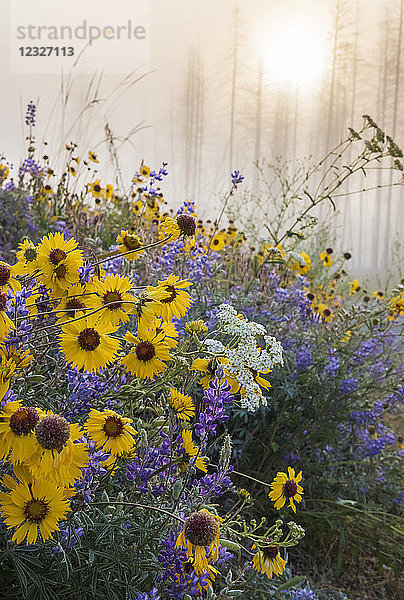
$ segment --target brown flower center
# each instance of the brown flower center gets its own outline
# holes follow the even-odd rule
[[[51,251],[49,255],[49,259],[52,264],[57,265],[60,261],[66,259],[67,255],[63,250],[56,248]]]
[[[279,552],[279,546],[275,545],[276,546],[270,546],[263,548],[262,547],[262,552],[265,558],[272,560],[276,558]],[[266,540],[270,542],[272,540]]]
[[[49,511],[49,507],[47,502],[44,499],[33,498],[26,502],[23,509],[23,512],[27,519],[33,523],[39,523],[45,518]]]
[[[288,479],[285,483],[283,487],[283,495],[289,498],[294,497],[297,492],[298,487],[296,482],[294,480]]]
[[[6,265],[0,264],[0,286],[3,286],[7,284],[10,278],[11,274],[10,270]]]
[[[0,292],[0,311],[5,311],[7,306],[7,296],[4,292]]]
[[[211,514],[201,511],[191,514],[185,521],[184,531],[186,539],[194,545],[203,547],[210,546],[216,537],[219,527],[216,519]]]
[[[101,191],[101,186],[97,184],[95,186],[94,184],[93,190],[97,193]]]
[[[39,420],[39,416],[37,410],[33,407],[22,407],[13,413],[10,418],[9,425],[11,430],[14,434],[18,436],[27,435],[33,431],[36,425]]]
[[[155,347],[151,342],[147,341],[143,341],[136,345],[135,352],[138,360],[143,362],[147,362],[153,359],[156,354]]]
[[[88,351],[93,351],[97,349],[100,344],[101,338],[98,332],[93,328],[85,328],[78,336],[78,343],[81,350]]]
[[[47,415],[39,420],[35,428],[36,437],[40,445],[47,450],[51,450],[55,449],[59,450],[63,448],[70,436],[70,428],[69,424],[65,418],[59,415]]]
[[[85,308],[86,308],[84,303],[82,302],[77,298],[72,298],[66,302],[66,309],[71,310],[81,310]]]
[[[103,429],[106,435],[113,438],[119,437],[124,429],[124,424],[120,418],[115,416],[108,416],[106,419],[102,429]]]
[[[161,300],[161,302],[165,304],[168,303],[173,302],[177,295],[177,292],[174,286],[172,285],[167,285],[166,284],[165,289],[169,295],[169,296]]]
[[[54,270],[54,272],[58,279],[63,279],[65,278],[68,271],[67,266],[64,264],[59,264]]]
[[[120,309],[122,305],[122,297],[121,295],[118,291],[114,290],[113,291],[109,291],[103,296],[103,300],[104,304],[109,304],[108,309],[113,310]]]
[[[37,259],[37,252],[35,248],[31,247],[28,248],[26,248],[24,252],[24,257],[27,262],[31,262]]]
[[[194,236],[196,228],[196,223],[194,218],[191,215],[181,214],[176,217],[177,223],[180,229],[182,234],[186,236]]]

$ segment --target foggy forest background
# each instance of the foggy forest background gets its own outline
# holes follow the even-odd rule
[[[64,74],[62,82],[55,76],[10,76],[2,79],[8,84],[8,99],[2,99],[1,123],[3,132],[0,153],[11,148],[17,160],[25,137],[7,135],[7,126],[14,116],[21,120],[26,100],[38,100],[42,136],[62,161],[64,142],[76,141],[85,152],[90,148],[96,150],[110,166],[103,173],[104,180],[113,174],[113,163],[106,144],[105,123],[113,136],[121,166],[121,185],[128,185],[141,160],[155,169],[163,161],[167,162],[170,175],[163,188],[169,205],[177,208],[184,199],[194,199],[201,216],[214,218],[218,211],[220,192],[227,189],[230,172],[238,168],[246,177],[246,187],[259,197],[266,189],[253,162],[264,159],[271,164],[287,164],[291,176],[300,166],[320,159],[345,135],[349,126],[360,129],[363,114],[369,114],[399,145],[404,146],[403,94],[404,88],[404,0],[334,0],[284,3],[298,23],[312,20],[313,28],[307,35],[322,36],[325,66],[322,75],[308,85],[300,81],[292,82],[270,73],[264,44],[276,33],[278,14],[274,2],[229,2],[184,3],[174,0],[168,8],[163,2],[153,2],[151,68],[134,64],[134,73],[128,76],[80,73]],[[331,206],[322,208],[321,215],[336,235],[338,249],[352,251],[356,273],[383,275],[388,267],[398,271],[397,247],[403,223],[402,187],[384,187],[360,194],[363,183],[358,177],[336,198],[337,214],[333,214]],[[400,178],[400,173],[379,169],[367,175],[366,187],[384,186]]]

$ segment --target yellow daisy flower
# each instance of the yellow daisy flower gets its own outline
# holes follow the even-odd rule
[[[40,418],[35,427],[35,434],[36,442],[32,454],[25,457],[25,461],[32,473],[35,479],[45,479],[54,482],[57,486],[64,487],[74,485],[75,481],[82,477],[82,470],[88,461],[88,450],[86,444],[78,441],[82,437],[83,433],[79,425],[69,423],[64,417],[49,412]]]
[[[169,241],[176,241],[181,234],[181,230],[177,222],[174,218],[167,216],[164,221],[160,223],[158,230],[159,230],[159,237],[164,238],[168,236],[171,236]]]
[[[0,460],[8,460],[13,463],[23,462],[28,457],[32,455],[36,446],[35,428],[43,412],[39,408],[23,406],[20,401],[7,402],[0,412]]]
[[[350,290],[350,291],[349,295],[352,296],[361,289],[361,287],[358,280],[356,279],[355,279],[351,282],[349,282]]]
[[[162,299],[166,297],[166,292],[162,289],[155,289],[153,288],[137,294],[134,298],[135,303],[133,306],[132,312],[137,315],[138,321],[138,325],[144,329],[153,328],[156,317],[156,313]]]
[[[38,258],[38,251],[36,246],[30,239],[25,239],[23,242],[18,244],[19,251],[18,249],[16,256],[18,261],[16,265],[16,274],[22,275],[24,274],[28,274],[32,275],[39,268],[37,260]]]
[[[158,333],[164,333],[164,341],[170,349],[174,348],[178,346],[178,339],[179,335],[174,323],[169,323],[165,321],[160,318],[154,318],[148,325],[145,319],[139,320],[138,331],[138,336],[142,338],[149,329],[154,329]]]
[[[12,538],[18,544],[24,543],[25,539],[28,545],[36,542],[39,533],[43,541],[50,538],[53,532],[59,530],[58,522],[65,518],[70,509],[68,502],[63,499],[64,488],[56,488],[48,482],[35,480],[28,482],[24,480],[20,483],[14,482],[13,478],[9,477],[3,481],[11,491],[0,493],[0,511],[8,529],[16,528]]]
[[[302,471],[296,477],[294,468],[288,467],[288,475],[283,472],[278,472],[274,480],[271,484],[271,490],[268,496],[275,503],[274,505],[277,510],[281,509],[289,499],[289,505],[295,513],[296,509],[294,502],[299,503],[302,499],[303,489],[299,484],[302,478]]]
[[[319,303],[315,308],[316,312],[320,314],[324,321],[328,322],[332,322],[333,318],[334,320],[334,315],[330,308],[325,304],[323,303]]]
[[[152,329],[144,332],[142,338],[138,338],[128,331],[125,335],[126,341],[133,345],[128,355],[123,358],[122,361],[128,371],[137,377],[144,378],[153,379],[154,375],[164,372],[167,368],[165,362],[171,359],[168,345],[164,342],[164,333],[158,333]]]
[[[388,320],[390,321],[397,320],[399,316],[404,315],[404,292],[400,293],[402,294],[396,296],[391,299],[389,305]]]
[[[1,184],[8,178],[9,174],[9,168],[7,165],[1,164],[0,165],[0,184]]]
[[[175,547],[186,550],[188,560],[192,559],[193,568],[198,575],[209,570],[209,562],[214,563],[218,560],[219,554],[220,521],[223,519],[211,513],[204,508],[203,510],[193,513],[185,520],[184,527],[176,541]],[[209,558],[207,554],[206,548],[208,548]]]
[[[42,272],[42,281],[47,287],[51,288],[54,293],[60,296],[72,285],[79,282],[79,268],[83,266],[82,252],[77,247],[78,243],[74,238],[70,238],[67,242],[61,232],[42,237],[38,247],[38,264]]]
[[[53,189],[51,185],[48,184],[44,186],[42,190],[42,193],[46,195],[53,195],[54,193]]]
[[[60,347],[65,355],[67,361],[78,369],[84,368],[85,371],[96,372],[108,365],[114,360],[120,348],[120,342],[109,334],[116,332],[117,328],[97,321],[97,314],[90,316],[68,324],[62,327],[62,331],[59,338]]]
[[[84,427],[90,438],[96,442],[97,449],[103,447],[103,450],[110,453],[115,456],[131,453],[135,446],[135,441],[133,436],[137,435],[137,431],[131,426],[132,419],[123,417],[117,413],[109,409],[102,412],[92,409]]]
[[[219,251],[223,249],[226,243],[226,235],[220,232],[217,232],[213,237],[210,243],[210,248],[215,251]]]
[[[131,312],[133,305],[134,297],[129,293],[133,286],[130,278],[118,274],[114,275],[107,275],[103,281],[94,278],[92,288],[95,293],[88,298],[88,305],[93,309],[97,309],[105,307],[99,314],[99,318],[100,322],[110,325],[117,326],[121,323],[126,323],[129,319],[127,312]]]
[[[17,279],[14,276],[18,270],[18,264],[13,266],[6,263],[0,260],[0,292],[7,293],[7,289],[9,289],[14,293],[21,290],[21,285]]]
[[[189,421],[195,414],[195,406],[193,400],[191,396],[182,394],[172,387],[170,390],[170,401],[172,406],[175,411],[177,416],[180,420]]]
[[[331,267],[333,263],[333,260],[331,254],[332,254],[332,250],[331,249],[328,249],[320,253],[320,261],[321,259],[323,261],[323,265],[327,267]]]
[[[63,326],[64,323],[82,316],[86,315],[90,308],[89,303],[90,294],[86,294],[86,286],[79,283],[73,285],[67,290],[67,294],[60,301],[55,311],[58,317],[58,324]]]
[[[292,270],[293,270],[300,274],[305,274],[310,270],[311,264],[311,260],[309,256],[306,252],[302,252],[300,253],[301,261],[294,258],[291,260],[291,264],[290,265]]]
[[[273,574],[278,576],[282,574],[286,566],[286,562],[280,555],[279,546],[275,545],[262,546],[260,545],[259,549],[256,553],[253,559],[253,568],[260,573],[266,575],[270,580]],[[253,549],[255,549],[257,545],[253,544]],[[271,541],[269,538],[269,545]]]
[[[127,230],[121,230],[116,239],[116,241],[119,245],[119,252],[125,256],[129,261],[136,260],[139,256],[145,252],[144,250],[137,250],[143,246],[141,238],[137,235]]]
[[[92,162],[99,163],[99,161],[96,154],[94,152],[90,151],[88,153],[88,157]]]
[[[179,318],[185,315],[189,309],[192,303],[190,295],[184,290],[193,284],[187,280],[180,280],[178,276],[171,274],[166,280],[158,282],[157,289],[163,290],[166,295],[160,302],[162,303],[156,307],[156,313],[168,322],[172,321],[173,316]],[[148,288],[151,290],[154,288]]]
[[[98,179],[93,183],[88,184],[88,192],[91,193],[93,198],[103,198],[105,194],[105,189],[101,187],[100,183],[100,179]]]

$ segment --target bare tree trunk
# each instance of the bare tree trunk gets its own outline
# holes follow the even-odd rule
[[[386,116],[387,91],[388,85],[389,43],[390,33],[389,28],[390,18],[390,13],[387,9],[384,27],[383,52],[383,59],[380,63],[379,70],[379,82],[382,82],[382,88],[378,87],[378,95],[379,99],[378,106],[378,118],[383,128]],[[378,187],[376,195],[375,228],[373,242],[373,263],[375,267],[379,265],[381,255],[380,240],[380,236],[382,225],[381,217],[382,195],[382,190]],[[382,177],[383,173],[379,168],[377,175],[377,185],[381,187],[383,179]]]
[[[239,43],[238,20],[239,9],[237,5],[234,11],[234,30],[233,53],[232,83],[231,92],[231,100],[230,123],[229,153],[229,174],[234,169],[233,161],[234,139],[235,108],[237,75],[238,59],[238,47]]]
[[[399,30],[398,34],[396,60],[395,85],[393,111],[392,134],[393,139],[395,139],[397,131],[398,96],[399,92],[401,68],[401,55],[402,35],[404,11],[404,0],[401,0],[400,6]],[[392,229],[391,225],[392,217],[391,213],[392,211],[392,200],[393,190],[390,186],[388,196],[386,213],[385,250],[385,262],[387,265],[389,258],[389,249],[391,246],[391,237]],[[390,185],[393,183],[393,170],[390,171]]]
[[[262,56],[260,56],[258,70],[257,94],[256,101],[256,116],[255,137],[254,160],[259,161],[261,152],[261,142],[262,120],[263,79],[263,65]],[[258,169],[255,169],[254,176],[254,190],[257,195],[258,192]]]

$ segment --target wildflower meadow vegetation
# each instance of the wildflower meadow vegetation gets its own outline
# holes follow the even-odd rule
[[[350,251],[338,252],[320,232],[316,208],[321,203],[331,203],[345,180],[379,163],[392,169],[401,184],[402,150],[369,117],[329,154],[330,168],[318,179],[318,164],[304,172],[300,184],[286,186],[275,215],[267,220],[258,207],[266,198],[247,201],[242,188],[249,186],[239,171],[232,173],[221,203],[209,219],[201,219],[193,201],[168,202],[164,197],[164,180],[169,174],[169,164],[151,168],[145,160],[134,174],[130,191],[124,193],[116,182],[105,181],[96,151],[67,143],[62,169],[52,165],[52,159],[35,149],[35,105],[29,104],[26,119],[29,143],[25,160],[13,168],[3,156],[0,166],[0,591],[1,598],[153,600],[203,598],[269,598],[297,600],[347,599],[336,583],[359,577],[362,587],[352,597],[367,598],[367,575],[380,576],[377,598],[392,597],[403,563],[403,523],[402,519],[404,443],[397,422],[404,400],[401,347],[404,309],[404,284],[398,280],[390,289],[371,289],[350,272]],[[348,167],[332,161],[342,156]]]

